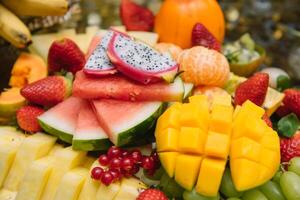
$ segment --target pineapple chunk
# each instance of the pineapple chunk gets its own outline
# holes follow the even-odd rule
[[[97,193],[97,191],[100,185],[100,182],[93,179],[91,177],[89,173],[87,178],[85,182],[79,197],[78,200],[94,200]],[[94,167],[99,166],[99,163],[97,159],[92,165],[90,169],[90,172]]]
[[[116,200],[131,200],[136,199],[139,194],[139,191],[142,189],[146,189],[147,187],[144,183],[135,178],[123,178],[121,184],[121,188],[119,192],[115,198],[113,199]]]
[[[21,144],[17,153],[16,156],[15,160],[9,172],[4,184],[4,188],[5,188],[12,191],[18,191],[21,182],[32,162],[48,154],[50,150],[54,145],[56,140],[56,138],[45,134],[39,133],[36,134],[26,138],[22,144]]]
[[[66,173],[72,169],[82,164],[85,159],[86,152],[76,151],[72,150],[72,147],[68,147],[56,152],[56,154],[53,169],[48,181],[41,199],[44,200],[53,200],[55,197],[58,187],[59,183],[60,183],[62,178],[65,174]]]
[[[77,200],[79,195],[81,191],[85,181],[89,173],[89,170],[85,168],[77,168],[73,170],[72,170],[64,175],[59,185],[55,198],[55,200]]]
[[[83,167],[89,169],[91,168],[95,161],[95,158],[91,157],[87,157],[84,162],[84,163]]]
[[[0,192],[0,200],[15,200],[15,198],[17,194],[17,192],[13,192],[5,189],[1,189]]]
[[[2,186],[4,181],[8,174],[9,170],[11,167],[13,163],[18,149],[25,138],[25,135],[19,132],[17,132],[12,128],[8,127],[8,132],[4,132],[4,128],[0,128],[0,147],[1,145],[0,152],[0,189]],[[14,131],[10,131],[11,128]]]
[[[105,184],[101,184],[99,188],[96,196],[96,200],[114,200],[116,196],[120,190],[121,186],[120,188],[120,182],[116,182],[111,184],[108,186],[103,185]]]

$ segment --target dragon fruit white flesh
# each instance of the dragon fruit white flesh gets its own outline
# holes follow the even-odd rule
[[[115,32],[108,46],[107,54],[111,61],[116,67],[118,70],[130,78],[145,84],[156,82],[163,80],[169,82],[173,81],[178,72],[178,66],[177,62],[173,60],[170,56],[163,55],[156,50],[145,44],[139,41],[137,41],[129,37]]]
[[[103,37],[91,55],[88,59],[83,69],[84,72],[89,75],[98,76],[103,76],[117,73],[117,69],[115,67],[110,61],[106,53],[107,52],[107,48],[111,39],[114,34],[114,31],[110,30]]]

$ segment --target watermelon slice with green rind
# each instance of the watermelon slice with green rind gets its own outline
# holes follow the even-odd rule
[[[43,129],[45,131],[48,133],[57,137],[61,140],[70,144],[72,144],[73,135],[75,131],[76,127],[79,110],[83,102],[83,100],[79,98],[75,97],[69,97],[69,98],[53,107],[38,117],[38,120],[40,125]]]
[[[147,134],[156,123],[157,118],[161,115],[164,106],[162,102],[137,102],[123,101],[104,99],[92,101],[92,105],[97,116],[98,120],[103,128],[107,133],[112,143],[117,146],[125,146],[129,145],[142,138],[148,137]]]
[[[107,150],[112,144],[108,138],[108,136],[100,125],[95,114],[94,113],[92,107],[89,103],[88,101],[84,101],[80,109],[78,116],[76,130],[74,135],[72,144],[74,150],[91,151],[98,151]]]
[[[127,78],[122,75],[114,75],[100,78],[96,78],[90,77],[86,75],[81,71],[76,74],[75,80],[73,84],[73,95],[85,99],[113,99],[125,101],[158,101],[163,102],[178,101],[182,102],[184,94],[184,90],[183,81],[178,77],[170,84],[164,82],[160,82],[146,85],[141,84]]]

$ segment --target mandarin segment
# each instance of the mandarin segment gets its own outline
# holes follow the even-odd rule
[[[222,178],[225,169],[226,161],[227,160],[220,160],[208,158],[204,158],[201,165],[196,187],[197,192],[207,196],[214,196],[217,194]]]

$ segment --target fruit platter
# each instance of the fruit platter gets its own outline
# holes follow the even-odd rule
[[[70,28],[61,28],[53,32],[34,33],[26,24],[26,18],[35,17],[65,18],[72,10],[71,1],[61,0],[46,1],[38,0],[1,0],[0,6],[0,36],[6,44],[18,49],[19,54],[11,66],[10,77],[6,88],[0,91],[0,200],[291,200],[300,200],[300,90],[287,71],[264,64],[268,53],[263,46],[256,42],[249,33],[242,34],[236,41],[226,41],[224,13],[216,0],[191,0],[187,1],[165,0],[155,14],[148,8],[131,0],[120,0],[118,15],[123,24],[105,29],[98,26],[87,26],[84,34]]]

